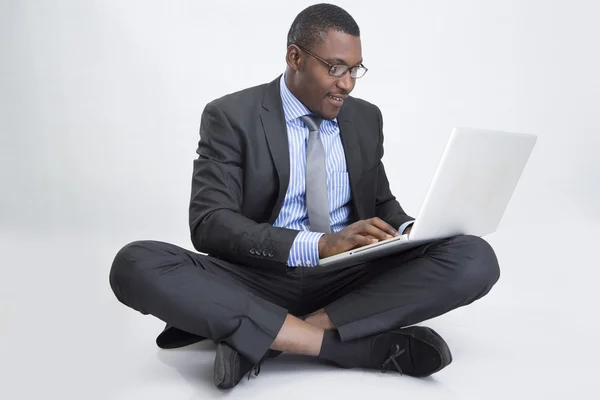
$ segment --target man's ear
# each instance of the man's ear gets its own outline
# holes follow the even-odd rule
[[[286,62],[289,68],[295,71],[299,69],[300,68],[301,60],[301,54],[298,47],[292,44],[287,48],[286,57]]]

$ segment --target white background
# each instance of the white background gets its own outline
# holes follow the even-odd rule
[[[207,102],[229,92],[270,81],[283,72],[287,31],[295,15],[311,2],[253,1],[0,0],[0,397],[10,399],[47,397],[103,399],[202,398],[224,396],[212,386],[213,345],[206,343],[175,351],[158,351],[153,340],[164,325],[152,317],[140,315],[117,302],[108,285],[108,272],[115,253],[128,242],[140,239],[164,240],[191,249],[186,215],[201,112]],[[534,0],[339,1],[360,26],[367,75],[359,81],[353,94],[377,104],[384,114],[385,162],[394,192],[407,212],[416,215],[451,128],[469,126],[539,134],[538,142],[497,233],[488,236],[501,262],[502,278],[490,294],[479,302],[426,323],[445,336],[454,354],[453,364],[432,378],[422,380],[370,371],[340,370],[314,361],[286,355],[265,364],[258,379],[243,382],[226,396],[264,398],[321,398],[334,395],[349,398],[388,396],[417,399],[565,398],[597,398],[598,350],[598,258],[596,249],[600,219],[600,98],[599,3],[592,1]]]

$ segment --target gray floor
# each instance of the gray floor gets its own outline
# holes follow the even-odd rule
[[[549,224],[524,227],[508,219],[499,232],[488,238],[497,251],[502,267],[502,279],[487,297],[474,304],[425,323],[442,333],[453,351],[454,362],[447,368],[429,379],[418,379],[374,371],[342,370],[305,357],[285,355],[264,364],[258,377],[243,381],[232,391],[220,392],[212,384],[213,343],[202,343],[178,350],[158,350],[153,340],[163,326],[159,320],[131,311],[116,301],[108,285],[108,269],[115,250],[131,238],[114,234],[111,238],[68,235],[3,234],[2,239],[5,266],[10,266],[10,275],[1,281],[0,377],[0,399],[62,398],[111,399],[200,399],[216,397],[279,399],[284,395],[292,399],[321,398],[332,395],[353,398],[388,396],[415,399],[497,399],[520,398],[598,398],[597,384],[599,351],[594,339],[599,338],[597,264],[585,254],[593,254],[597,224],[573,220],[560,227]]]

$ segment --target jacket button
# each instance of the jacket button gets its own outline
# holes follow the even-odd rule
[[[272,257],[270,258],[274,257],[274,253],[275,252],[271,251],[268,253],[268,257]]]
[[[268,251],[267,250],[263,250],[262,255],[265,257],[269,256],[268,255]]]
[[[252,254],[256,254],[256,250],[253,248],[251,248],[249,252]]]

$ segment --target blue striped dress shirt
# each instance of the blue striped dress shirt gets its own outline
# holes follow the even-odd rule
[[[298,118],[304,115],[313,114],[287,88],[283,73],[280,84],[280,91],[287,131],[290,161],[290,180],[280,212],[273,226],[291,229],[300,231],[293,244],[289,255],[287,265],[292,266],[313,267],[318,265],[319,256],[318,249],[318,242],[323,233],[308,231],[308,213],[306,205],[305,188],[306,156],[309,132],[308,127]],[[330,225],[333,233],[340,231],[349,225],[351,210],[351,193],[348,173],[337,119],[332,120],[324,120],[320,126],[321,139],[323,143],[326,159],[326,171],[327,177]]]

